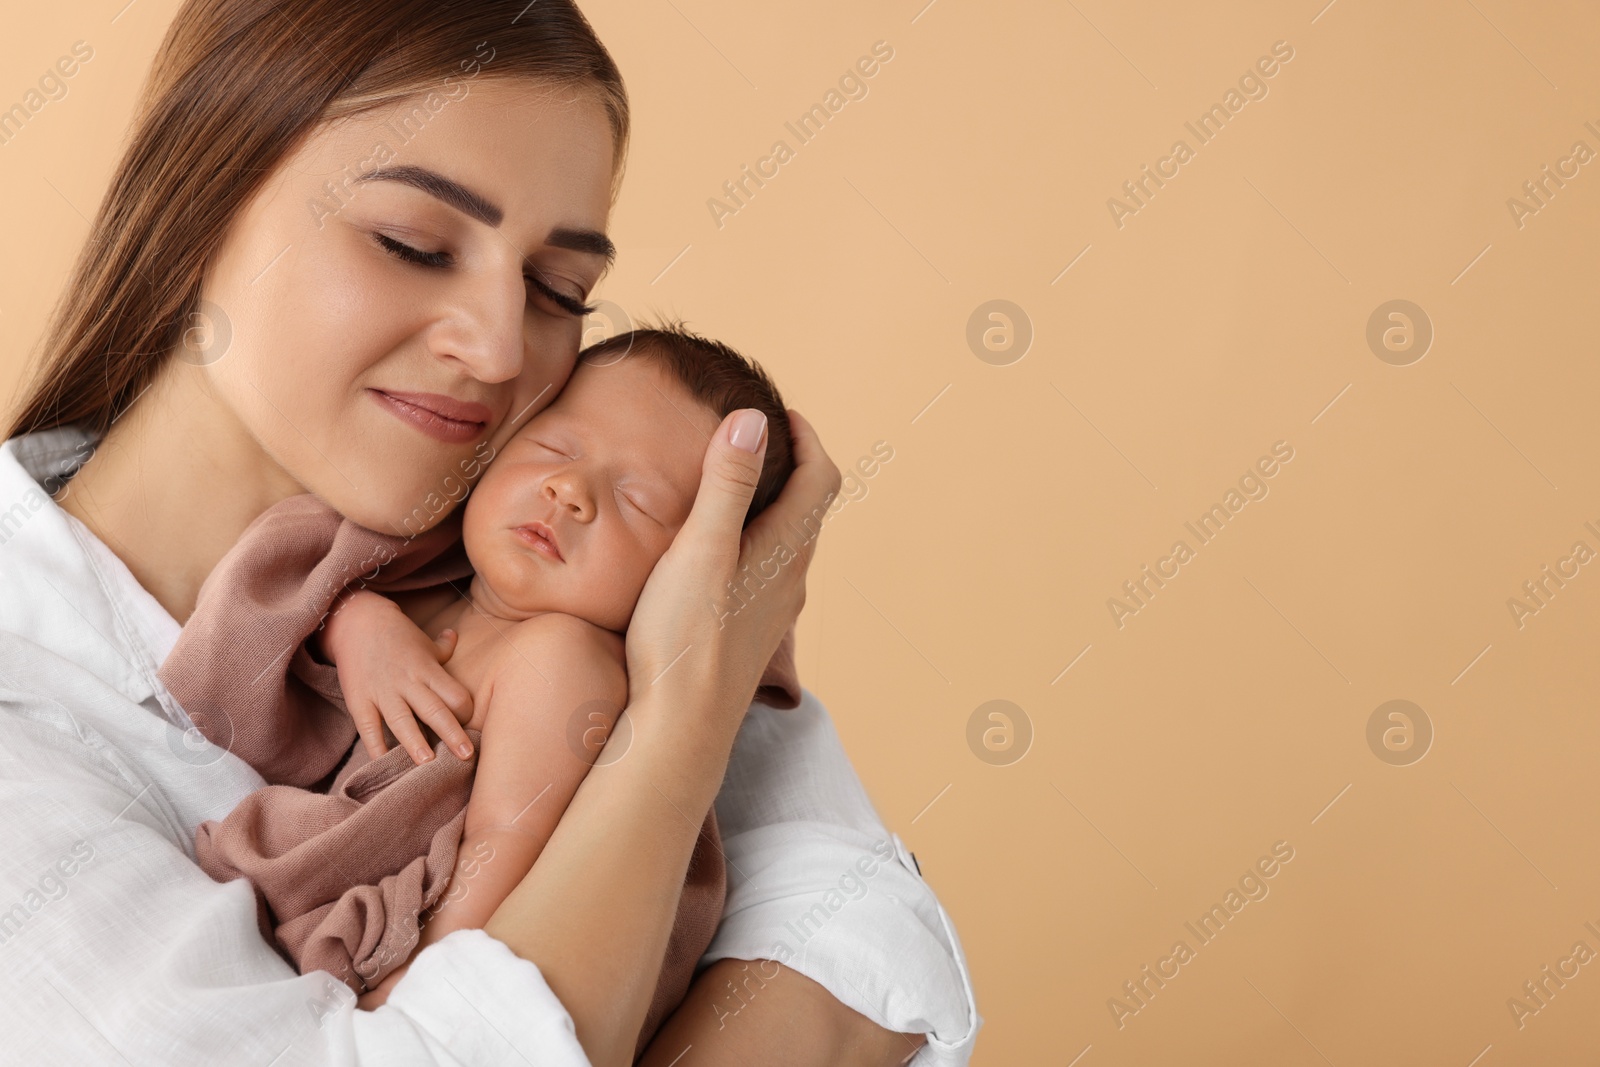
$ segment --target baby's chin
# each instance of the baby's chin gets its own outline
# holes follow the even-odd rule
[[[560,582],[541,582],[542,570],[530,574],[525,554],[502,546],[479,546],[469,535],[465,545],[469,561],[473,567],[473,599],[499,616],[511,620],[522,620],[549,613],[567,614],[618,634],[625,633],[643,588],[635,591],[625,604],[618,604],[620,590],[609,589],[604,596],[608,603],[595,603],[592,596],[585,599],[584,592],[606,584],[588,581],[581,569],[575,570],[570,562],[559,563],[563,576]]]
[[[541,588],[526,588],[524,583],[519,583],[515,589],[494,581],[492,575],[476,569],[473,581],[474,590],[473,599],[481,607],[488,607],[492,613],[510,621],[522,621],[546,614],[556,613],[576,617],[600,628],[620,633],[626,630],[627,619],[620,624],[607,612],[595,610],[593,605],[567,603],[567,598],[544,595],[551,591]]]

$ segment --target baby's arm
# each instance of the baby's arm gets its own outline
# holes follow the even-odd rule
[[[433,758],[432,745],[424,738],[415,720],[419,717],[433,728],[436,734],[465,759],[471,755],[471,746],[462,726],[473,714],[471,694],[441,666],[454,651],[455,631],[446,630],[432,642],[396,601],[364,589],[343,594],[328,618],[321,633],[321,650],[336,667],[346,704],[371,757],[377,759],[387,750],[382,724],[387,721],[395,737],[419,764]]]
[[[519,624],[511,631],[480,699],[487,703],[478,765],[453,879],[441,903],[425,919],[417,951],[457,929],[483,927],[533,866],[628,700],[628,685],[621,637],[574,617],[551,612]],[[378,1007],[406,969],[405,965],[360,999],[361,1008]]]

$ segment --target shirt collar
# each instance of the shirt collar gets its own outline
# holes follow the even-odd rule
[[[0,628],[25,638],[90,671],[137,703],[156,695],[165,716],[182,726],[186,717],[157,681],[156,670],[178,632],[179,624],[134,577],[123,562],[85,526],[51,499],[92,454],[99,438],[79,427],[61,427],[17,436],[0,445]]]

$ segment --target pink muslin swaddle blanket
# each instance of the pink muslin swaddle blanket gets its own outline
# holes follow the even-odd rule
[[[315,660],[306,647],[340,593],[352,586],[393,593],[452,583],[462,591],[472,571],[460,542],[460,511],[418,538],[385,535],[350,522],[310,493],[284,500],[257,517],[204,583],[196,607],[159,675],[205,737],[250,763],[269,782],[221,821],[207,821],[196,830],[197,862],[219,882],[247,876],[255,887],[262,934],[302,972],[328,970],[360,994],[407,960],[426,911],[440,902],[455,866],[477,754],[464,761],[439,742],[434,760],[417,766],[399,745],[375,761],[369,758],[343,703],[334,666]],[[714,810],[708,810],[688,869],[671,938],[639,1046],[642,1050],[662,1020],[680,1003],[722,915],[727,881]],[[792,626],[767,667],[754,698],[777,708],[795,708],[800,702]]]

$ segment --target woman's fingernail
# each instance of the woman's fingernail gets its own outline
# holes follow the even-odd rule
[[[471,745],[467,743],[463,743],[458,746],[458,751],[463,758],[467,758],[471,756],[472,750]]]
[[[422,749],[418,749],[415,754],[414,758],[419,762],[428,762],[433,758],[433,754],[430,750]]]
[[[730,439],[732,445],[753,454],[759,450],[767,423],[767,418],[764,412],[754,409],[745,409],[737,415],[731,428]]]

